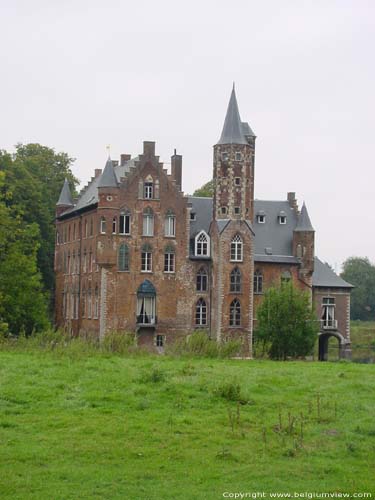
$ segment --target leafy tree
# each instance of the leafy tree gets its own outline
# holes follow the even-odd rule
[[[213,197],[213,181],[211,180],[202,186],[193,193],[193,196],[204,197]]]
[[[290,283],[285,283],[279,288],[271,288],[266,291],[262,302],[257,311],[257,320],[256,337],[268,345],[268,353],[272,359],[284,360],[288,357],[292,357],[305,356],[311,354],[317,337],[318,329],[317,317],[312,308],[308,294],[297,289]]]
[[[39,229],[34,235],[35,241],[39,243],[37,253],[37,267],[42,275],[45,290],[53,296],[54,282],[54,273],[53,268],[55,233],[54,227],[55,205],[66,176],[73,187],[78,182],[71,172],[71,167],[74,160],[65,153],[56,153],[53,149],[37,144],[17,144],[14,156],[0,150],[0,171],[6,173],[2,190],[3,194],[7,193],[5,200],[6,204],[13,212],[17,212],[25,224],[31,225],[36,224]]]
[[[351,319],[370,320],[375,320],[375,266],[371,263],[367,257],[350,257],[343,263],[343,271],[341,275],[342,278],[355,286],[351,294]]]
[[[9,208],[5,202],[11,200],[11,194],[4,187],[4,173],[0,171],[0,218],[1,222],[0,230],[0,333],[9,332],[16,334],[23,333],[30,334],[35,330],[41,330],[48,326],[46,297],[42,287],[41,276],[37,269],[37,252],[39,245],[39,227],[35,224],[25,224],[19,214]]]

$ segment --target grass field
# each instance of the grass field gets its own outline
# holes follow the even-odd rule
[[[177,359],[144,355],[126,357],[82,351],[71,346],[65,352],[9,350],[0,350],[0,499],[221,499],[223,492],[375,492],[375,364],[245,361],[206,359]]]

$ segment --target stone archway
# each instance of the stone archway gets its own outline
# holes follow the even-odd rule
[[[345,346],[344,339],[340,333],[334,332],[325,332],[319,334],[319,352],[318,357],[319,361],[328,361],[328,346],[330,337],[335,337],[338,342],[338,350],[340,359],[345,356],[343,354],[345,350]]]

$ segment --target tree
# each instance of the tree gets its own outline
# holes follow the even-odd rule
[[[375,320],[375,266],[371,263],[367,257],[350,257],[343,263],[343,271],[341,275],[342,278],[355,286],[351,294],[351,319],[370,320]]]
[[[20,215],[6,205],[6,201],[11,200],[11,194],[4,189],[4,173],[0,171],[0,307],[0,331],[16,334],[24,332],[28,335],[35,331],[42,330],[48,326],[46,296],[43,290],[41,276],[37,268],[37,253],[39,245],[39,227],[35,224],[25,224]]]
[[[78,182],[71,172],[71,167],[74,160],[65,153],[56,153],[53,149],[37,144],[17,144],[14,156],[4,151],[0,151],[0,171],[4,172],[5,176],[2,190],[3,194],[7,193],[5,200],[6,205],[13,212],[18,214],[26,225],[36,224],[39,230],[34,236],[38,244],[37,257],[37,267],[41,274],[45,290],[52,296],[54,287],[54,272],[53,268],[55,235],[54,223],[55,213],[55,205],[60,193],[65,177],[70,181],[71,186],[75,186]]]
[[[285,283],[279,288],[271,288],[266,291],[262,302],[257,311],[257,320],[256,337],[269,346],[269,354],[272,359],[284,360],[288,357],[292,357],[305,356],[311,354],[316,340],[319,328],[317,318],[310,303],[310,299],[308,294],[297,289],[290,283]]]
[[[193,196],[202,197],[213,197],[213,181],[211,180],[196,190],[195,191],[193,194]]]

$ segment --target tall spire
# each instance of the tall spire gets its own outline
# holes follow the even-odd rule
[[[239,112],[236,96],[234,82],[225,119],[224,125],[220,139],[217,144],[247,144],[246,138],[244,137],[242,124]]]
[[[313,227],[310,220],[306,206],[304,201],[298,220],[297,225],[294,231],[314,231]]]
[[[73,202],[71,193],[69,185],[67,178],[65,178],[64,184],[61,191],[58,201],[55,206],[73,206]]]
[[[114,169],[112,161],[110,157],[109,156],[104,169],[104,170],[101,176],[98,184],[98,188],[109,187],[117,187],[118,185],[117,178]]]

